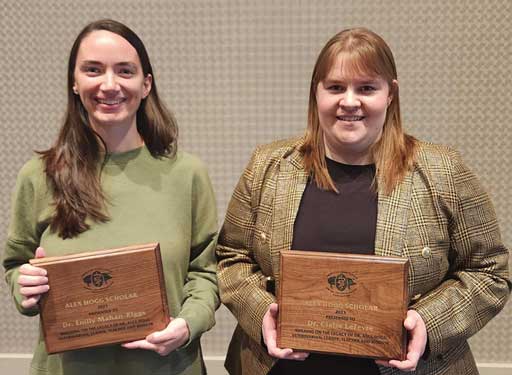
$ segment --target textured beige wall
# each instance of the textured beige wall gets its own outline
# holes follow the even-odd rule
[[[49,147],[60,124],[65,102],[66,59],[74,37],[87,22],[100,18],[109,17],[125,22],[142,37],[151,55],[159,90],[180,121],[181,147],[197,154],[207,163],[216,189],[221,220],[233,188],[254,145],[300,133],[304,130],[309,80],[316,55],[330,36],[341,29],[353,26],[367,26],[382,35],[393,48],[398,66],[403,112],[407,129],[422,139],[449,144],[460,150],[468,163],[478,174],[494,200],[506,244],[512,244],[512,191],[508,178],[512,174],[511,115],[512,20],[510,0],[422,1],[270,1],[266,0],[214,1],[200,0],[178,1],[80,1],[0,0],[0,64],[1,70],[0,109],[0,243],[4,243],[10,207],[10,195],[17,172],[34,150]],[[36,336],[38,319],[19,316],[12,305],[6,286],[2,283],[0,293],[0,353],[31,353]],[[470,341],[479,362],[512,362],[512,309],[510,303],[503,312]],[[220,309],[216,328],[204,338],[205,354],[212,356],[223,356],[233,328],[233,319],[225,309]]]

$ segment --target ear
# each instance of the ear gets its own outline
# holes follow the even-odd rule
[[[148,76],[144,77],[143,88],[143,94],[142,98],[145,99],[149,94],[151,90],[152,86],[152,78],[151,74],[147,74],[147,75]]]
[[[76,84],[77,83],[74,83],[72,89],[74,93],[74,94],[78,95],[79,91],[78,93],[78,88]]]
[[[389,106],[391,103],[394,97],[394,95],[398,93],[398,87],[399,89],[398,82],[395,78],[392,82],[390,89],[389,87],[389,92],[387,104]]]

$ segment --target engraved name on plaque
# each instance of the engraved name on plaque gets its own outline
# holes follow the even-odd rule
[[[408,260],[401,258],[309,251],[291,251],[281,251],[280,278],[278,293],[279,314],[278,323],[278,346],[282,348],[291,348],[296,350],[382,359],[395,359],[404,360],[406,356],[406,332],[403,326],[408,304],[408,290],[407,286]]]
[[[89,252],[65,256],[41,258],[29,260],[32,265],[46,269],[50,290],[41,297],[40,304],[41,323],[47,351],[53,353],[76,349],[131,341],[144,338],[150,333],[165,328],[169,322],[169,316],[159,244],[151,243],[120,248]]]

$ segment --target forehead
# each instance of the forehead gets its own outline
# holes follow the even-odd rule
[[[330,58],[326,62],[323,74],[322,80],[331,79],[356,80],[366,80],[379,79],[381,77],[376,68],[371,62],[353,54],[343,53],[339,53],[339,54]]]
[[[140,61],[136,50],[128,41],[119,35],[105,30],[96,30],[84,37],[80,44],[77,56],[77,61],[87,60],[88,61],[96,61],[104,63],[131,62],[140,65]]]

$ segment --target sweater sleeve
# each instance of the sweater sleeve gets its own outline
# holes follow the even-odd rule
[[[438,355],[458,344],[461,340],[465,340],[482,328],[486,323],[502,309],[509,296],[511,287],[508,272],[508,251],[502,242],[494,209],[488,196],[473,173],[465,166],[456,152],[451,157],[449,184],[452,188],[448,199],[451,203],[449,224],[450,242],[450,270],[444,281],[412,306],[422,317],[426,325],[431,354]]]
[[[5,272],[5,278],[14,300],[16,307],[22,314],[32,316],[38,314],[38,306],[27,310],[21,306],[22,297],[20,293],[17,281],[19,273],[19,267],[34,257],[35,250],[39,245],[41,234],[45,226],[45,222],[40,220],[42,203],[44,199],[41,195],[41,177],[42,171],[40,167],[40,160],[34,159],[25,164],[19,173],[12,199],[11,217],[2,261]]]
[[[217,219],[216,204],[213,189],[205,167],[201,164],[194,176],[192,190],[192,232],[190,261],[184,291],[185,299],[178,317],[182,318],[187,322],[191,337],[185,346],[215,325],[215,310],[219,307],[218,286],[217,288],[215,249],[217,242]]]

